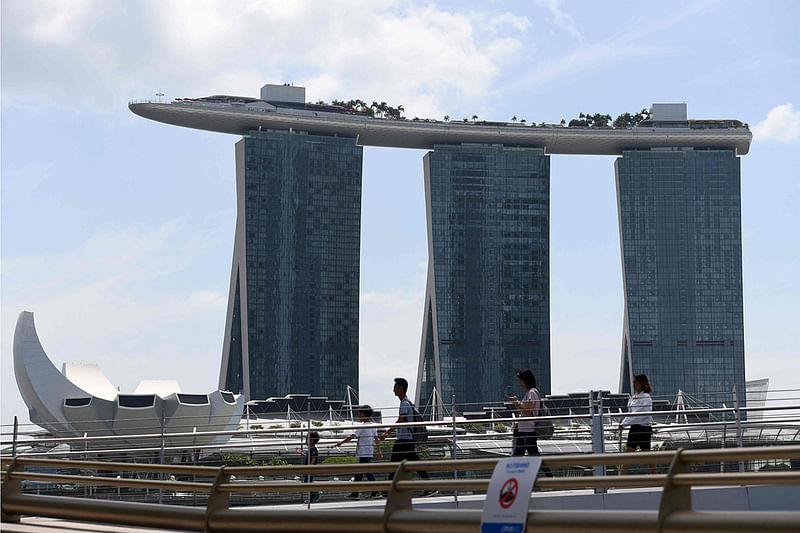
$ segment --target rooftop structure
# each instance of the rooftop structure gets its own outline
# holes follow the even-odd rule
[[[738,120],[687,120],[685,104],[653,104],[654,117],[633,128],[565,127],[560,125],[530,126],[501,122],[444,122],[428,119],[418,120],[375,118],[360,112],[335,106],[298,103],[300,87],[266,85],[262,90],[262,99],[225,95],[175,100],[171,103],[143,102],[133,101],[128,105],[132,112],[143,117],[164,123],[198,129],[240,135],[259,129],[298,130],[321,135],[336,135],[356,138],[359,145],[423,149],[431,149],[438,144],[480,143],[544,148],[547,154],[619,155],[625,150],[683,146],[734,149],[739,156],[748,153],[752,135],[748,127]],[[264,96],[277,99],[265,101]]]

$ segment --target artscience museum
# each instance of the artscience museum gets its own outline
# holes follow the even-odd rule
[[[235,430],[241,420],[244,406],[244,396],[219,389],[206,394],[182,393],[177,380],[146,380],[141,382],[133,393],[122,393],[110,382],[96,364],[64,363],[60,373],[45,352],[36,333],[33,313],[25,311],[20,314],[16,325],[13,346],[14,371],[20,393],[29,410],[30,420],[58,438],[93,436],[127,436],[164,433],[168,446],[199,446],[224,443],[229,437],[225,435],[194,435],[198,433]]]

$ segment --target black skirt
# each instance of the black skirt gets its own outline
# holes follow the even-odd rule
[[[644,425],[632,424],[628,434],[627,447],[634,449],[638,447],[642,450],[651,450],[652,427],[649,425]]]

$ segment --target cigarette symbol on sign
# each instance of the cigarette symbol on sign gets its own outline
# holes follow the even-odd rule
[[[511,478],[505,482],[500,491],[499,502],[500,506],[504,509],[509,508],[514,502],[517,496],[518,490],[518,483],[515,478]]]

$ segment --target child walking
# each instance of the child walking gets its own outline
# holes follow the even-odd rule
[[[309,451],[308,456],[300,447],[295,450],[305,458],[307,458],[306,464],[312,465],[317,464],[318,456],[318,450],[316,446],[320,439],[319,433],[316,431],[311,431],[308,435],[308,445]],[[313,491],[309,493],[309,498],[303,502],[306,503],[314,503],[319,501],[323,491]],[[312,475],[309,474],[304,477],[304,482],[309,483],[313,483],[314,479]]]
[[[334,444],[334,447],[338,447],[348,442],[353,439],[357,439],[356,456],[358,459],[359,464],[369,463],[372,461],[376,448],[378,460],[383,458],[376,428],[372,427],[371,418],[373,414],[373,410],[369,405],[365,405],[358,408],[359,421],[362,423],[363,427],[357,429],[350,435],[338,443]],[[359,492],[355,491],[346,496],[349,499],[359,499]],[[375,481],[376,479],[374,474],[370,472],[365,474],[368,481]],[[360,482],[364,474],[356,473],[354,479],[355,482]],[[380,497],[380,492],[373,491],[369,494],[371,498]]]

